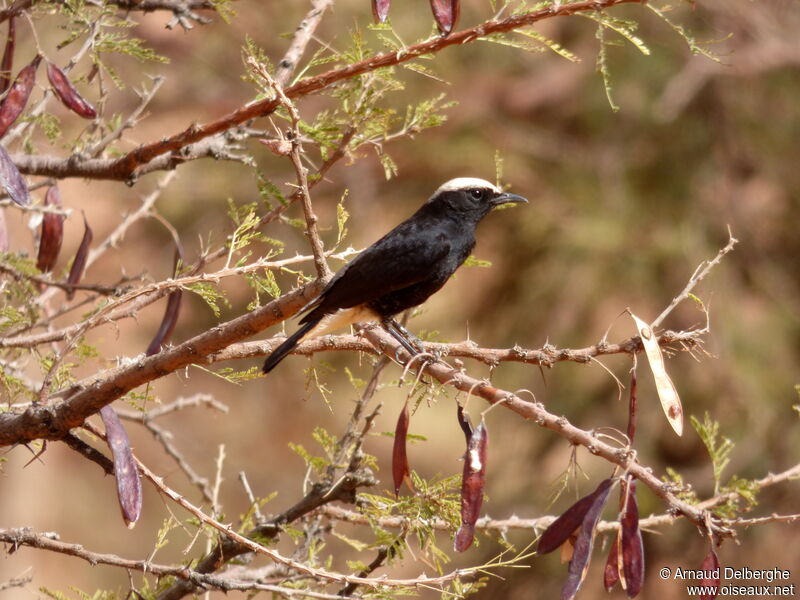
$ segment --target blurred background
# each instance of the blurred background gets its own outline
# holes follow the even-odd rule
[[[399,170],[389,181],[374,152],[365,149],[338,164],[312,194],[327,244],[336,240],[336,206],[345,192],[349,234],[344,244],[362,249],[407,216],[447,178],[466,175],[495,180],[495,156],[502,158],[502,181],[532,203],[492,214],[480,227],[475,255],[492,266],[464,268],[410,320],[409,329],[441,341],[473,340],[484,347],[582,347],[635,334],[625,308],[650,321],[680,292],[698,265],[726,244],[729,230],[740,242],[695,292],[711,312],[704,356],[678,352],[666,363],[688,415],[710,414],[736,446],[723,477],[757,478],[789,468],[800,460],[795,384],[800,383],[800,176],[797,141],[800,137],[800,9],[792,1],[704,0],[671,12],[719,61],[695,55],[671,28],[641,5],[614,8],[613,15],[637,20],[650,57],[626,42],[607,50],[616,111],[611,110],[596,64],[595,22],[578,16],[544,21],[535,28],[582,59],[574,64],[550,52],[527,52],[483,41],[445,50],[427,64],[440,80],[404,70],[398,75],[406,89],[387,98],[386,106],[402,112],[407,104],[444,93],[452,105],[443,126],[385,145]],[[263,511],[280,512],[301,496],[305,466],[287,444],[295,441],[318,453],[310,434],[317,425],[340,434],[358,392],[346,381],[344,367],[367,379],[372,359],[348,353],[316,355],[330,393],[327,403],[306,375],[309,359],[291,356],[269,377],[234,386],[197,367],[158,381],[149,391],[164,402],[206,391],[228,405],[229,413],[190,408],[159,422],[174,434],[173,441],[200,473],[213,479],[219,446],[225,445],[220,497],[229,523],[247,510],[247,498],[236,476],[244,470],[257,497],[277,493]],[[253,99],[254,91],[242,78],[241,46],[247,34],[277,61],[307,7],[306,2],[239,1],[230,26],[219,20],[188,32],[165,30],[167,15],[138,15],[135,33],[171,62],[144,66],[120,59],[119,68],[134,88],[156,73],[168,77],[144,121],[125,138],[124,149],[214,118]],[[147,485],[143,520],[130,532],[119,517],[113,480],[63,446],[53,443],[37,462],[23,447],[7,452],[0,489],[0,526],[59,532],[62,540],[130,558],[148,556],[161,523],[175,510]],[[563,439],[500,409],[488,417],[491,443],[484,513],[496,518],[557,515],[611,472],[608,464],[577,450],[582,476],[551,506],[573,449]],[[503,389],[530,389],[547,408],[582,428],[626,427],[628,397],[600,364],[561,363],[550,369],[503,363],[490,376]],[[190,257],[210,232],[217,243],[231,230],[225,202],[252,203],[258,196],[255,171],[238,163],[204,160],[182,166],[157,208],[180,231]],[[710,459],[691,427],[678,439],[665,423],[646,364],[639,367],[640,419],[636,451],[661,476],[670,465],[704,498],[714,494]],[[125,573],[23,548],[0,561],[0,581],[30,573],[35,582],[8,597],[43,598],[38,588],[127,591]],[[464,440],[455,420],[452,393],[413,414],[410,432],[428,438],[409,447],[411,467],[426,478],[460,474]],[[699,568],[708,545],[693,525],[681,521],[643,536],[648,570],[643,597],[685,598],[684,583],[658,579],[660,567]],[[121,269],[164,278],[171,269],[172,244],[161,224],[141,222],[85,276],[88,282],[115,281]],[[796,526],[773,524],[743,530],[718,551],[724,566],[796,569],[800,546]],[[70,181],[61,186],[66,206],[85,209],[100,240],[153,188],[159,175],[149,175],[131,189],[118,183]],[[553,555],[524,562],[530,568],[501,570],[477,598],[555,598],[567,572]],[[162,318],[163,304],[155,304],[131,320],[95,332],[90,340],[102,350],[102,360],[82,367],[79,376],[144,350]],[[378,49],[367,0],[338,0],[323,20],[309,51],[328,45],[342,51],[356,27]],[[224,281],[230,302],[218,320],[198,297],[187,294],[174,343],[243,313],[253,296],[243,282]],[[190,498],[197,493],[141,427],[127,425],[138,456]],[[431,33],[427,2],[392,6],[392,25],[407,44]],[[391,431],[408,389],[389,384],[401,371],[390,365],[378,397],[384,404],[375,432]],[[798,484],[793,481],[764,491],[752,515],[797,512]],[[203,540],[190,549],[193,532],[177,529],[152,559],[160,564],[197,557]],[[248,147],[266,177],[281,185],[294,179],[290,163],[254,143]],[[365,451],[378,456],[380,493],[391,488],[391,437],[370,436]],[[445,568],[484,563],[503,549],[496,539],[480,534],[476,545]],[[705,314],[687,301],[663,325],[673,331],[705,325]],[[301,230],[273,222],[263,232],[287,243],[286,255],[307,251]],[[605,598],[601,575],[606,553],[597,551],[579,599]],[[492,15],[487,2],[464,0],[460,28],[476,24]],[[408,554],[400,564],[377,572],[412,577],[427,567]],[[641,485],[638,504],[642,515],[663,513],[664,505]],[[130,111],[138,99],[127,89],[113,92],[109,101],[115,111]],[[30,232],[11,214],[13,244],[33,250]],[[601,361],[627,385],[630,358],[622,356]],[[64,248],[76,248],[83,230],[79,217],[67,221]],[[334,101],[317,95],[298,104],[306,119]],[[520,549],[532,540],[531,532],[508,532],[508,540]],[[369,541],[369,530],[342,526],[346,536]],[[471,376],[489,376],[487,366],[466,362]],[[287,291],[297,279],[284,274],[278,282]],[[326,551],[343,553],[346,545],[333,541]],[[348,571],[340,555],[331,568]]]

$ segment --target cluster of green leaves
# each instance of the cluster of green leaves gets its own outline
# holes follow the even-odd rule
[[[29,301],[38,294],[37,286],[25,276],[39,275],[34,261],[12,253],[0,253],[0,263],[19,275],[13,278],[7,276],[0,287],[0,332],[6,335],[25,332],[41,318],[40,306]],[[0,385],[1,397],[6,405],[16,402],[35,400],[35,395],[19,374],[15,374],[9,364],[24,354],[21,349],[9,348],[0,352]]]
[[[80,600],[117,600],[121,597],[117,592],[106,590],[98,590],[90,594],[75,587],[70,587],[70,594],[55,590],[43,586],[38,589],[46,597],[56,600],[75,600],[76,597]]]
[[[740,477],[734,474],[730,478],[727,483],[722,484],[722,473],[730,461],[730,455],[734,448],[734,444],[730,439],[719,434],[719,423],[711,419],[710,415],[706,411],[702,422],[694,416],[690,416],[691,423],[706,447],[711,459],[715,486],[714,495],[727,495],[729,499],[713,508],[713,512],[719,517],[728,518],[735,518],[742,510],[742,502],[746,503],[746,508],[751,508],[757,504],[756,496],[759,489],[757,482]]]
[[[312,120],[301,121],[300,128],[306,146],[314,146],[323,161],[335,151],[353,152],[366,145],[374,149],[388,179],[398,171],[395,163],[385,151],[383,144],[392,140],[413,135],[426,129],[439,126],[446,121],[444,112],[455,103],[445,101],[444,93],[404,107],[393,106],[390,97],[406,88],[395,67],[386,67],[343,81],[326,92],[337,101],[333,107],[317,111]],[[376,50],[368,41],[362,30],[356,29],[350,32],[349,46],[343,52],[327,47],[318,50],[296,76],[297,80],[323,67],[334,68],[355,64],[373,55]],[[271,84],[251,63],[255,63],[272,72],[272,66],[265,52],[248,37],[243,52],[248,73],[243,77],[257,88],[257,99],[271,98],[275,95]],[[387,25],[374,28],[379,42],[394,49],[402,48],[402,42],[383,34],[391,30]],[[417,61],[402,65],[408,69],[425,74],[431,74]],[[274,113],[277,118],[289,119],[282,106]],[[341,146],[346,133],[349,139],[345,147]]]
[[[125,89],[125,83],[121,76],[108,64],[107,55],[112,54],[124,55],[142,62],[154,62],[167,63],[168,59],[158,54],[151,48],[147,47],[142,39],[131,36],[128,32],[138,24],[121,16],[117,7],[112,4],[100,4],[88,3],[81,0],[68,0],[58,3],[47,3],[43,5],[48,10],[59,13],[63,18],[62,25],[67,35],[56,46],[61,49],[91,36],[96,36],[90,47],[90,55],[93,63],[98,68],[104,70],[119,89]]]
[[[760,488],[757,481],[746,479],[734,474],[726,483],[722,484],[722,473],[729,463],[734,444],[729,438],[720,435],[719,423],[711,418],[706,412],[702,422],[694,416],[690,416],[690,422],[708,451],[711,462],[714,484],[713,496],[720,496],[724,500],[712,507],[712,513],[721,518],[735,518],[744,510],[751,508],[757,504],[757,494]],[[697,493],[688,485],[677,471],[668,466],[667,474],[663,479],[674,485],[677,490],[676,497],[693,505],[700,502]]]
[[[0,333],[5,333],[30,327],[40,319],[41,311],[39,306],[29,300],[38,294],[37,285],[26,277],[40,274],[35,265],[35,260],[15,253],[0,253],[0,264],[18,275],[13,278],[5,278],[0,289]]]

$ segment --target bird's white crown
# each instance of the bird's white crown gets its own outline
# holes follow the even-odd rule
[[[441,185],[434,193],[432,197],[444,192],[453,191],[472,189],[478,188],[483,189],[489,189],[496,193],[500,193],[501,191],[497,186],[485,180],[479,178],[465,177],[458,177],[450,180]]]

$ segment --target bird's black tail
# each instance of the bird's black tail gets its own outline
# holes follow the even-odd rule
[[[318,319],[305,324],[275,349],[267,358],[262,368],[262,372],[266,374],[276,367],[278,363],[290,353],[307,333],[320,321]]]

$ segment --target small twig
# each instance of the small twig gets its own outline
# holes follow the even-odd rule
[[[34,578],[30,575],[24,575],[26,576],[15,577],[8,580],[0,584],[0,591],[5,591],[15,587],[23,587],[32,582]]]
[[[101,452],[71,433],[66,436],[62,440],[68,447],[77,452],[89,460],[100,466],[107,475],[114,475],[114,466],[113,461]]]
[[[674,309],[679,303],[688,298],[695,286],[706,277],[713,267],[717,265],[725,255],[732,251],[738,240],[734,238],[729,229],[729,239],[725,247],[720,250],[714,258],[701,264],[692,276],[686,286],[679,295],[674,298],[669,305],[651,324],[651,329],[656,329],[661,323]]]
[[[46,287],[52,287],[65,290],[81,290],[90,291],[105,296],[110,296],[118,294],[120,292],[122,284],[130,280],[125,280],[121,284],[113,286],[107,286],[95,284],[69,284],[65,282],[55,281],[46,276],[33,274],[22,273],[7,264],[0,263],[0,273],[4,273],[18,280],[25,280],[33,282]]]
[[[238,476],[249,502],[258,523],[264,522],[264,517],[260,509],[259,503],[254,494],[244,471],[240,471]]]
[[[205,501],[209,502],[212,506],[216,506],[214,492],[210,487],[208,478],[200,476],[184,456],[171,441],[172,434],[147,418],[140,421],[145,428],[150,431],[154,438],[162,447],[165,453],[171,457],[193,485],[199,489]]]
[[[139,422],[147,422],[171,413],[188,408],[202,406],[206,405],[225,414],[229,413],[229,407],[209,394],[203,393],[199,393],[188,397],[180,397],[172,402],[148,409],[146,412],[142,411],[127,411],[120,409],[116,409],[117,414],[122,418]]]
[[[85,153],[90,156],[97,157],[112,143],[120,138],[125,131],[135,126],[138,120],[146,108],[153,99],[165,80],[164,76],[155,76],[153,79],[153,84],[149,90],[142,90],[140,103],[123,122],[118,125],[116,129],[112,131],[86,149]]]
[[[89,252],[85,267],[87,271],[106,251],[120,243],[132,225],[149,215],[150,210],[166,188],[176,176],[176,172],[169,172],[162,177],[153,191],[143,198],[138,209],[124,217],[111,234],[102,242]],[[38,301],[43,304],[51,298],[56,290],[47,290],[39,297]]]
[[[357,575],[360,577],[367,577],[377,569],[382,566],[390,554],[390,549],[387,547],[383,547],[378,550],[376,557]],[[338,598],[348,597],[358,588],[358,584],[351,582],[346,585],[337,595]]]
[[[295,70],[327,8],[333,4],[333,0],[312,0],[312,7],[300,23],[294,33],[289,47],[283,57],[278,63],[275,72],[275,80],[282,87],[286,87],[292,74]]]
[[[212,514],[216,519],[221,513],[221,506],[219,502],[219,495],[223,479],[222,475],[223,467],[226,456],[224,443],[218,446],[218,453],[216,461],[216,468],[214,481],[214,485],[212,489]]]
[[[302,151],[300,125],[300,116],[296,108],[286,95],[281,85],[274,79],[266,68],[251,57],[247,63],[262,76],[274,90],[281,103],[288,111],[292,125],[291,138],[292,149],[290,155],[296,174],[298,185],[298,190],[301,201],[306,222],[306,232],[309,239],[314,257],[315,268],[320,279],[327,279],[332,273],[325,260],[325,251],[317,229],[318,218],[313,210],[308,186],[307,169],[303,166],[301,157]]]
[[[184,288],[193,284],[203,282],[216,283],[223,278],[241,275],[266,269],[278,269],[314,260],[312,255],[298,255],[290,258],[274,261],[260,259],[250,264],[230,268],[211,273],[205,273],[164,280],[138,288],[114,299],[92,315],[90,319],[81,323],[69,325],[61,329],[37,334],[0,338],[0,347],[17,347],[26,348],[82,335],[84,331],[105,323],[115,321],[135,315],[139,309],[163,297],[175,289]],[[343,259],[356,254],[355,250],[350,249],[330,256]]]

